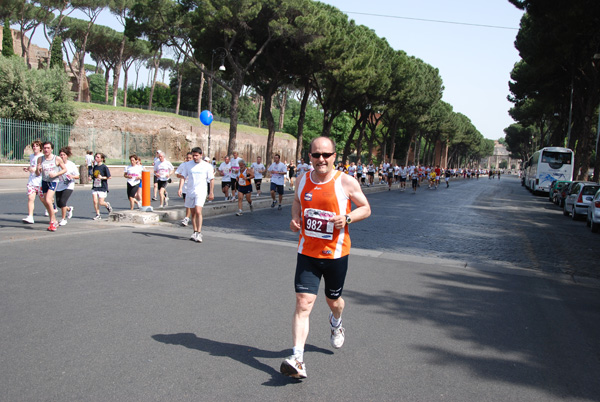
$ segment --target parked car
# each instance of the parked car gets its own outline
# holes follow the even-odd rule
[[[572,182],[570,181],[554,181],[550,187],[549,190],[549,201],[552,202],[556,203],[554,199],[555,194],[561,190],[564,186]]]
[[[571,215],[573,220],[575,220],[582,215],[587,215],[588,211],[588,207],[595,195],[600,189],[600,184],[591,182],[579,182],[570,188],[569,193],[565,199],[563,210],[563,214],[566,216]]]
[[[600,190],[597,191],[588,208],[587,221],[588,226],[590,226],[593,233],[597,233],[600,228]]]
[[[564,207],[564,202],[569,193],[571,188],[579,182],[575,181],[568,183],[562,188],[560,192],[555,193],[555,204],[562,208]]]

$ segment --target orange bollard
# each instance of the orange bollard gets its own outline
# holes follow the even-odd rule
[[[142,207],[150,207],[151,201],[151,193],[152,185],[150,177],[150,172],[146,171],[142,171]]]

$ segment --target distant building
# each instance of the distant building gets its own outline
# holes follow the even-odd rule
[[[50,53],[48,49],[40,47],[32,43],[29,45],[29,38],[24,35],[23,41],[26,51],[29,46],[29,61],[28,67],[35,70],[44,68],[49,63],[50,57]],[[11,28],[11,33],[13,41],[13,47],[14,51],[18,56],[22,56],[21,32]],[[64,61],[65,68],[70,80],[70,90],[76,94],[78,91],[78,82],[74,74],[70,70]],[[84,102],[90,102],[89,84],[86,76],[84,81],[82,94]],[[0,52],[2,49],[3,30],[0,29]],[[75,59],[72,63],[74,71],[78,71],[78,63]],[[22,57],[26,60],[28,58]]]
[[[501,162],[506,160],[508,169],[512,169],[512,165],[515,165],[516,169],[520,168],[521,161],[516,159],[512,159],[509,155],[509,153],[505,146],[497,141],[494,141],[494,150],[493,155],[482,159],[479,166],[485,166],[485,168],[489,170],[490,168],[498,169]]]

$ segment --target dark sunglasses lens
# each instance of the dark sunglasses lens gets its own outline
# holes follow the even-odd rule
[[[332,153],[312,153],[311,156],[316,159],[319,159],[322,155],[324,159],[326,159],[332,156],[334,154]]]

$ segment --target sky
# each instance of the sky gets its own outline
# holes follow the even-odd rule
[[[514,122],[507,112],[513,105],[506,99],[509,94],[508,83],[513,66],[520,58],[514,44],[523,12],[505,0],[370,0],[366,3],[358,0],[321,0],[336,7],[345,13],[358,24],[366,26],[375,31],[378,36],[385,38],[393,49],[405,51],[408,55],[416,57],[438,69],[444,85],[443,100],[451,105],[455,111],[466,115],[485,138],[496,140],[505,136],[503,130]],[[109,12],[104,12],[96,22],[119,31],[124,29]],[[43,47],[49,47],[42,33],[36,33],[33,43]],[[140,72],[139,85],[147,85],[147,72]],[[133,68],[130,72],[130,83],[136,80]],[[86,63],[93,64],[92,60],[86,56]]]
[[[496,140],[504,137],[503,129],[514,123],[507,111],[513,106],[507,99],[509,92],[508,83],[513,66],[520,58],[514,44],[523,12],[505,0],[370,0],[366,3],[358,0],[322,0],[344,12],[358,24],[366,26],[374,30],[378,36],[386,39],[392,48],[405,51],[408,55],[416,57],[438,69],[444,85],[443,100],[451,105],[455,111],[466,115],[485,138]],[[484,25],[506,27],[515,29],[503,29],[461,24]],[[421,20],[449,21],[454,23],[429,22]],[[358,13],[375,14],[379,16],[366,15]]]

